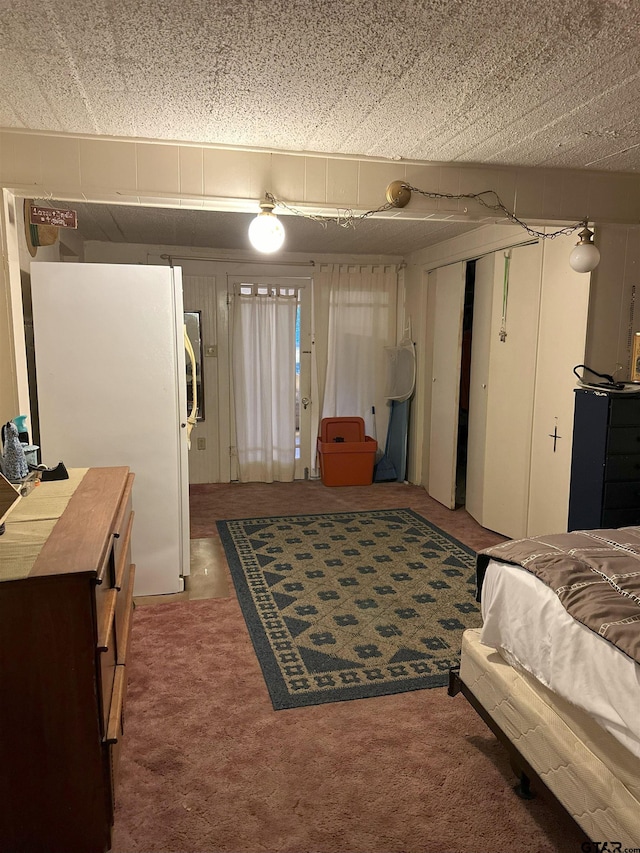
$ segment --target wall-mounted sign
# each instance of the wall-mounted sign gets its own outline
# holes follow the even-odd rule
[[[30,210],[29,221],[31,225],[48,225],[67,228],[77,228],[77,214],[76,210],[59,209],[39,206],[31,203]]]

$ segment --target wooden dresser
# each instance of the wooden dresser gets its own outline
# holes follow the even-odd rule
[[[130,540],[133,518],[131,495],[134,475],[125,467],[70,470],[70,481],[40,484],[11,512],[0,540],[0,847],[1,853],[102,853],[110,849],[119,753],[122,739],[127,677],[126,665],[132,613],[134,568],[130,559]]]

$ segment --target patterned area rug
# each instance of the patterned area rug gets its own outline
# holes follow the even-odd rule
[[[446,685],[450,668],[458,664],[463,629],[481,625],[479,608],[475,601],[475,553],[410,509],[385,510],[243,519],[217,522],[243,613],[275,710],[382,695]]]

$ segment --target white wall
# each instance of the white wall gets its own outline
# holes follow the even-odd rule
[[[586,364],[599,372],[615,374],[617,379],[630,379],[631,356],[630,347],[633,333],[640,330],[640,226],[601,225],[596,230],[596,241],[601,253],[601,261],[592,274],[592,281],[585,360]]]

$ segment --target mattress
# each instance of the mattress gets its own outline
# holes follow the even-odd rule
[[[527,670],[548,688],[588,713],[608,732],[640,759],[640,666],[617,647],[570,616],[555,593],[528,571],[518,566],[490,560],[482,588],[482,643],[499,650],[510,665]]]
[[[514,669],[497,652],[480,641],[481,629],[468,629],[463,635],[460,678],[589,837],[596,841],[619,842],[622,849],[638,847],[640,836],[640,778],[638,758],[583,711],[548,689],[529,673]]]

